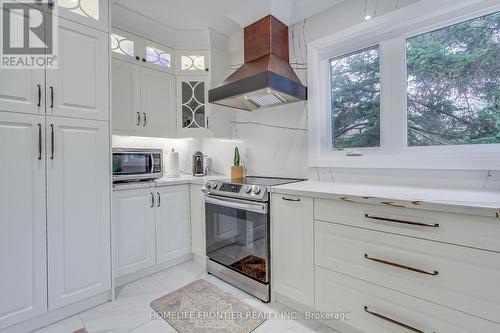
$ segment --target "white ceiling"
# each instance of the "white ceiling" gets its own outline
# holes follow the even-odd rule
[[[140,0],[114,0],[115,5],[151,19],[157,23],[167,26],[176,30],[204,30],[210,28],[229,36],[237,32],[243,27],[264,16],[272,14],[285,23],[290,25],[315,14],[344,0]]]

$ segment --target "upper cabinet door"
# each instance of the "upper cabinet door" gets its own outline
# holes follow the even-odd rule
[[[176,50],[176,61],[175,65],[177,75],[209,75],[209,67],[210,63],[209,54],[208,50]]]
[[[47,114],[90,119],[109,120],[108,91],[108,34],[64,19],[60,17],[59,21],[58,34],[59,51],[58,58],[58,69],[47,71]]]
[[[139,37],[133,34],[114,28],[110,34],[110,43],[111,53],[112,57],[118,59],[127,61],[135,63],[144,62],[146,61],[145,42]]]
[[[176,135],[176,128],[175,87],[175,79],[173,75],[153,70],[142,68],[141,71],[141,111],[143,131],[142,135],[162,137],[171,137]]]
[[[157,263],[161,264],[191,253],[190,220],[190,205],[189,188],[184,184],[179,186],[169,186],[161,188],[156,188],[156,247]]]
[[[140,67],[118,59],[112,59],[112,107],[113,131],[118,134],[131,135],[137,135],[137,132],[142,129],[142,117],[140,101],[141,97],[141,69]]]
[[[210,132],[210,121],[208,111],[208,88],[209,84],[208,77],[177,77],[177,105],[178,113],[177,117],[178,129],[178,133],[183,136],[195,137],[205,136],[209,136]]]
[[[39,114],[45,113],[45,71],[43,68],[39,69],[2,69],[0,71],[0,111],[8,111]],[[22,26],[25,17],[17,11],[10,11],[11,26]],[[0,15],[4,15],[3,5],[0,11]]]
[[[49,4],[53,4],[48,6],[49,10],[55,6],[57,6],[58,15],[68,19],[106,32],[109,31],[109,0],[49,0]]]
[[[45,168],[44,144],[45,132],[45,117],[40,115],[28,115],[5,112],[0,112],[0,176],[1,189],[0,194],[0,265],[1,269],[0,280],[0,330],[16,323],[22,322],[46,312],[47,308],[47,300],[46,287],[47,283],[46,266]]]
[[[111,179],[109,131],[107,122],[47,116],[48,145],[47,174],[47,204],[48,268],[48,281],[49,309],[53,310],[107,291],[111,289],[110,216],[110,197]]]
[[[145,61],[143,61],[146,66],[153,69],[171,73],[175,72],[174,71],[175,61],[174,50],[160,44],[158,44],[148,40],[145,40]]]

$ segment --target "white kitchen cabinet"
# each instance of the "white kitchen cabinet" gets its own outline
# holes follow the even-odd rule
[[[149,69],[142,66],[117,59],[112,60],[112,70],[113,84],[112,88],[113,108],[113,130],[115,134],[157,137],[175,137],[177,130],[176,120],[177,116],[175,105],[175,79],[173,75],[156,70]]]
[[[135,189],[131,190],[115,191],[113,197],[113,226],[114,268],[114,276],[118,277],[153,266],[156,262],[155,253],[155,210],[153,189]]]
[[[158,264],[164,263],[191,253],[190,219],[189,188],[187,185],[160,187],[155,189],[156,193],[156,255]]]
[[[113,59],[112,64],[112,115],[112,120],[113,131],[118,134],[129,135],[137,135],[142,128],[141,99],[141,69],[140,67],[118,59]]]
[[[325,313],[329,313],[344,317],[344,319],[330,319],[330,324],[341,332],[353,332],[353,327],[358,332],[381,333],[403,333],[407,332],[442,333],[495,333],[500,332],[500,325],[462,312],[414,297],[361,280],[316,266],[316,310]]]
[[[177,75],[193,75],[197,76],[204,75],[209,75],[210,67],[209,50],[176,50],[176,56],[175,71]]]
[[[47,116],[47,191],[48,281],[49,309],[52,310],[96,295],[110,289],[110,209],[109,205],[110,172],[109,126],[107,122]]]
[[[49,0],[49,3],[53,3],[57,7],[58,15],[67,19],[104,31],[108,31],[109,17],[109,0]],[[50,5],[49,8],[53,8]]]
[[[47,107],[47,114],[53,115],[101,120],[109,120],[108,67],[108,34],[73,22],[60,17],[58,29],[58,69],[47,71],[47,85],[46,89]]]
[[[7,69],[1,68],[0,91],[0,111],[7,111],[40,114],[45,114],[45,69]],[[22,20],[26,19],[15,11],[10,12],[11,25],[22,26]],[[4,15],[2,6],[0,14]]]
[[[294,301],[313,308],[314,304],[314,260],[313,229],[313,198],[273,194],[271,198],[271,205],[272,251],[271,255],[273,267],[272,274],[272,280],[274,291],[287,297]]]
[[[45,136],[45,116],[19,114],[4,112],[0,112],[0,181],[1,185],[0,198],[0,265],[1,269],[0,280],[0,330],[17,322],[24,321],[41,314],[47,311],[46,225],[45,190],[45,157],[43,153],[45,149],[44,140]]]
[[[181,136],[188,137],[207,137],[211,136],[210,129],[210,122],[208,98],[208,88],[210,83],[208,77],[200,76],[177,76],[177,112],[178,132]]]
[[[198,257],[198,259],[205,259],[206,255],[206,244],[205,217],[205,210],[204,195],[201,191],[201,185],[191,185],[190,192],[191,220],[191,241],[192,251],[194,255]]]
[[[160,71],[143,68],[141,70],[141,97],[142,135],[158,137],[175,137],[177,128],[176,123],[175,92],[175,76]]]
[[[2,78],[0,81],[0,111],[6,111],[40,114],[45,114],[45,70],[41,69],[1,69]]]

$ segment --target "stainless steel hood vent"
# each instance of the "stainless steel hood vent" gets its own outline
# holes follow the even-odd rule
[[[249,26],[244,29],[244,43],[245,61],[243,65],[224,81],[222,85],[213,89],[209,90],[209,102],[215,104],[249,111],[296,102],[307,99],[307,88],[303,86],[289,63],[288,27],[274,17],[269,15]]]

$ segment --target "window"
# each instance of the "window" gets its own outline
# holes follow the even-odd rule
[[[423,34],[407,39],[407,78],[408,146],[458,145],[500,143],[500,13],[494,13],[444,28]]]
[[[110,35],[111,41],[111,50],[116,53],[133,57],[134,55],[134,43],[133,41],[114,33]]]
[[[417,3],[391,13],[309,43],[310,87],[308,105],[310,166],[322,167],[461,169],[486,170],[500,170],[500,5],[490,6],[480,3],[458,6],[439,3],[430,12],[428,4]]]
[[[331,104],[332,147],[338,149],[368,147],[380,147],[380,79],[379,48],[377,46],[339,57],[330,60]]]
[[[170,53],[161,50],[153,47],[148,46],[147,48],[146,46],[146,61],[164,67],[171,67],[171,57]]]

